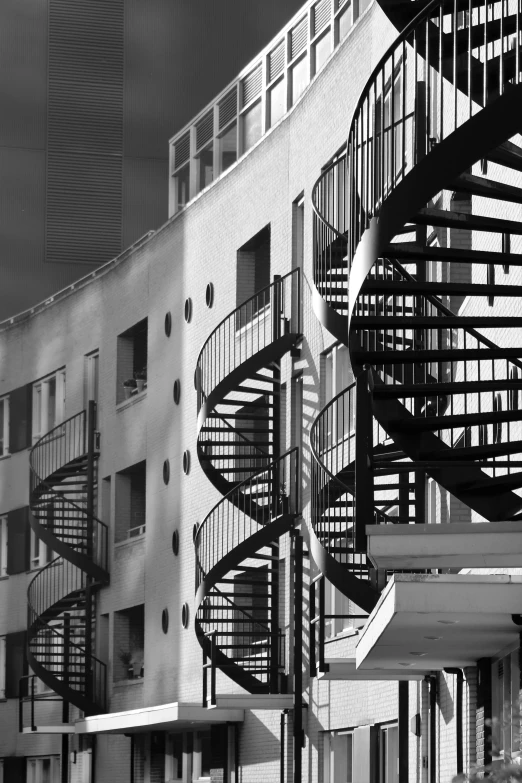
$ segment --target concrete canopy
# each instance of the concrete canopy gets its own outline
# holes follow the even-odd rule
[[[394,576],[387,586],[361,634],[356,650],[356,663],[359,671],[376,669],[433,670],[474,665],[479,658],[491,656],[518,639],[520,630],[511,617],[522,611],[522,577],[502,575],[459,575],[405,574]]]

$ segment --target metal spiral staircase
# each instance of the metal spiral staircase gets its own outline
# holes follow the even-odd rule
[[[260,291],[227,316],[210,335],[198,357],[196,376],[198,395],[198,455],[200,463],[208,478],[224,497],[210,512],[195,531],[196,567],[196,632],[203,651],[204,681],[204,705],[207,700],[207,671],[211,674],[211,702],[215,700],[216,669],[220,670],[250,693],[284,693],[283,660],[284,641],[279,625],[279,538],[292,528],[298,508],[298,449],[280,454],[280,363],[285,354],[295,349],[300,337],[300,271],[295,270]]]
[[[28,587],[28,662],[34,674],[64,700],[88,714],[103,712],[106,708],[106,666],[93,653],[94,618],[93,603],[95,590],[108,583],[108,531],[106,525],[95,517],[93,509],[96,489],[95,404],[91,401],[89,408],[60,424],[37,441],[30,453],[30,525],[40,544],[58,555],[36,574]]]
[[[516,135],[522,128],[521,39],[522,8],[520,0],[433,0],[406,26],[376,68],[355,109],[345,154],[324,171],[314,190],[314,309],[325,326],[349,347],[356,383],[342,395],[351,395],[356,434],[340,450],[334,438],[324,440],[323,431],[333,431],[326,417],[339,418],[331,405],[316,420],[316,510],[313,521],[317,549],[340,590],[349,552],[366,552],[365,524],[424,522],[426,476],[452,495],[469,518],[493,521],[519,518],[522,511],[522,436],[519,392],[522,387],[522,349],[515,338],[522,319],[515,314],[522,287],[517,284],[522,253],[512,252],[522,234],[522,147]],[[342,481],[349,492],[334,491],[334,504],[346,503],[343,514],[332,514],[331,486]],[[344,592],[353,599],[360,595],[344,577]],[[336,400],[333,406],[345,410],[346,402]],[[495,328],[496,345],[487,330]]]

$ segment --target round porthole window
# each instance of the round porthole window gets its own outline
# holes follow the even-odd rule
[[[179,532],[175,529],[172,534],[172,551],[175,556],[177,556],[179,551]]]
[[[163,480],[165,485],[169,484],[170,476],[170,463],[168,459],[166,459],[163,464]]]
[[[168,610],[166,607],[162,612],[161,625],[162,623],[162,629],[165,634],[168,632],[169,622],[169,615]]]
[[[166,337],[170,337],[172,326],[172,318],[171,313],[170,311],[166,313],[165,318],[165,323],[164,325]]]
[[[198,523],[194,523],[193,528],[193,542],[195,543],[198,530]]]
[[[206,304],[208,308],[212,308],[214,301],[214,288],[213,283],[208,283],[207,287],[206,288]]]
[[[185,301],[184,313],[185,321],[188,323],[190,323],[192,316],[192,302],[191,298],[187,298]]]
[[[178,405],[180,401],[180,380],[178,379],[174,382],[173,389],[173,398],[176,405]]]
[[[190,451],[186,450],[183,455],[183,470],[186,475],[188,475],[190,471]]]
[[[184,603],[182,608],[181,619],[183,628],[188,628],[189,622],[189,607],[187,603]]]

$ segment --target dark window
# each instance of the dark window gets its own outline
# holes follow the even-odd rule
[[[116,403],[122,402],[126,397],[125,387],[130,385],[135,394],[147,383],[147,359],[148,325],[147,319],[145,319],[118,336],[117,347],[117,386]]]
[[[10,575],[24,572],[29,570],[30,546],[30,540],[28,516],[29,511],[28,507],[24,507],[8,512],[8,542],[7,565],[7,573]]]
[[[250,322],[256,314],[260,312],[269,302],[270,291],[265,288],[270,285],[270,227],[267,226],[241,248],[237,251],[236,303],[238,307],[244,303],[247,303],[238,313],[236,320],[236,328],[241,328]]]
[[[10,410],[9,433],[9,444],[10,452],[13,453],[25,449],[31,445],[32,413],[32,385],[28,384],[12,391],[9,396]]]
[[[6,635],[6,685],[5,692],[6,698],[17,698],[19,694],[19,682],[21,677],[27,675],[26,644],[26,631]]]

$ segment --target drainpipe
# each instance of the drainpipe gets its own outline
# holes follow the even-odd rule
[[[286,709],[281,712],[280,719],[280,783],[285,783],[285,738],[286,716],[288,714],[288,710]]]
[[[428,749],[429,783],[437,783],[436,772],[436,753],[437,749],[436,740],[436,713],[437,679],[436,675],[427,675],[426,680],[429,684],[429,745]]]
[[[457,678],[456,715],[456,736],[457,774],[463,774],[463,712],[462,708],[463,696],[463,673],[462,669],[454,667],[448,667],[444,668],[444,673],[455,675]]]

